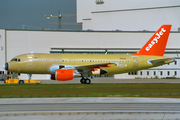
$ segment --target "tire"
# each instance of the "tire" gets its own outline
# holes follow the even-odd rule
[[[24,84],[24,81],[23,80],[19,80],[19,84]]]
[[[86,80],[83,78],[79,81],[83,84],[85,84]]]
[[[91,82],[91,80],[90,79],[86,79],[85,82],[85,84],[90,84]]]

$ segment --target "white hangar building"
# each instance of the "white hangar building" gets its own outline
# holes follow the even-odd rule
[[[176,0],[157,0],[153,2],[149,0],[144,1],[142,0],[136,0],[136,3],[132,0],[77,0],[77,22],[82,23],[83,27],[83,31],[48,31],[44,30],[40,31],[26,30],[10,30],[0,29],[0,57],[1,55],[0,64],[1,66],[6,62],[11,60],[14,56],[21,54],[33,52],[36,53],[48,53],[57,54],[61,53],[86,54],[129,54],[137,52],[150,38],[159,27],[163,24],[172,24],[172,27],[167,46],[165,53],[165,56],[172,57],[176,57],[176,62],[166,65],[150,69],[140,71],[136,71],[132,73],[128,73],[114,76],[116,78],[137,78],[135,77],[143,78],[160,77],[158,78],[167,77],[180,77],[180,61],[179,57],[180,53],[180,15],[178,14],[180,10],[180,3]],[[51,75],[33,75],[32,79],[49,79]],[[3,67],[0,67],[0,73],[3,74],[5,73]],[[21,77],[27,78],[27,75],[21,75]]]
[[[82,23],[83,29],[84,30],[106,31],[117,31],[115,30],[122,31],[155,31],[157,26],[161,26],[163,24],[172,24],[172,31],[176,31],[180,30],[180,13],[179,15],[180,7],[180,1],[178,0],[77,0],[77,22]]]

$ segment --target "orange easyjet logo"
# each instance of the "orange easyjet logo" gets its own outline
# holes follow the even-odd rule
[[[167,31],[165,30],[164,29],[163,27],[159,33],[156,33],[156,37],[151,41],[145,49],[147,51],[149,51],[157,42],[158,44],[158,41],[163,34],[163,33]]]

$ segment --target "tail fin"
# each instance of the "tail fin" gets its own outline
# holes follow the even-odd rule
[[[141,50],[136,53],[132,54],[135,55],[143,55],[158,56],[163,56],[164,54],[164,53],[166,46],[170,31],[171,27],[171,25],[162,25],[156,32],[149,40],[141,49]]]

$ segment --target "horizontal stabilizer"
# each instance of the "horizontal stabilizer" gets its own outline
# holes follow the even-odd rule
[[[164,58],[160,59],[151,60],[148,62],[154,63],[152,64],[156,63],[168,61],[174,61],[176,59],[172,58]]]

